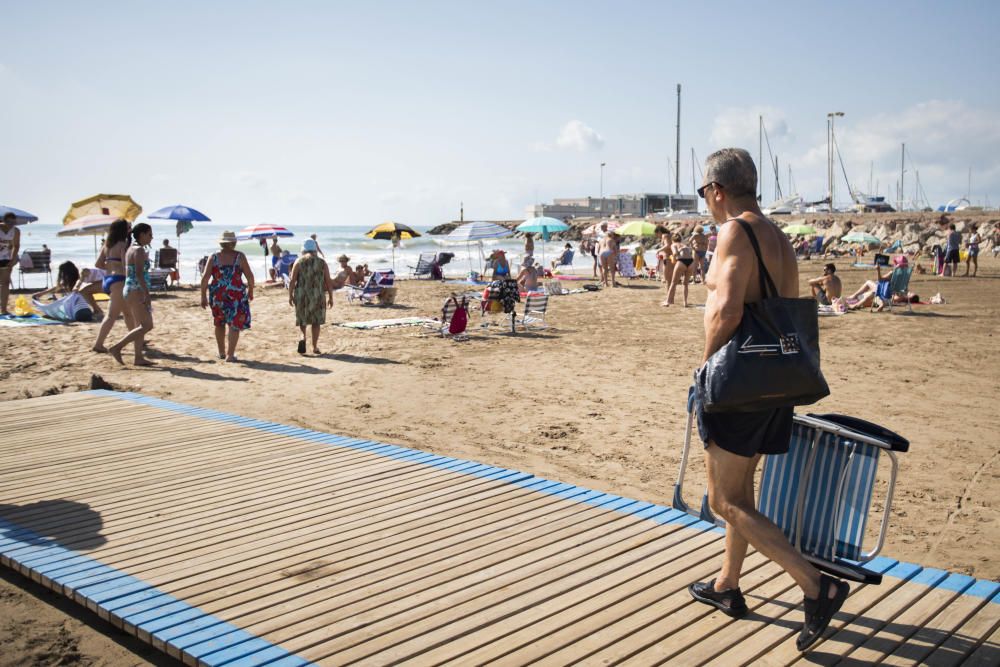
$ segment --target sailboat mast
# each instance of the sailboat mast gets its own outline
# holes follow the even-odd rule
[[[694,148],[692,146],[691,151],[691,164],[692,186],[692,192],[697,192],[697,187],[695,174],[696,166],[696,160]]]
[[[681,107],[681,84],[677,83],[677,107],[676,130],[675,163],[677,167],[675,170],[676,177],[675,184],[675,194],[680,194],[679,184],[680,178],[679,168],[680,162],[680,129]]]
[[[763,124],[762,115],[759,115],[759,154],[758,165],[762,165],[763,161],[762,148],[763,150]],[[758,177],[758,201],[762,203],[763,188],[762,181]]]
[[[903,201],[905,190],[904,182],[905,174],[905,143],[902,143],[901,156],[901,169],[899,189],[898,195],[900,204],[899,208],[902,212],[904,203]]]

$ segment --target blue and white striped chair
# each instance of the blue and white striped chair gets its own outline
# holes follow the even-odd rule
[[[898,469],[896,453],[908,451],[909,442],[893,432],[860,419],[838,415],[795,415],[791,444],[788,454],[765,457],[758,498],[758,510],[777,524],[795,547],[818,568],[842,578],[865,583],[881,583],[881,575],[865,568],[864,564],[878,554],[884,544]],[[879,532],[872,550],[864,551],[864,543],[879,464],[884,452],[890,463],[889,478]],[[683,501],[682,488],[693,426],[693,415],[689,399],[689,420],[678,481],[674,489],[673,506],[719,526],[725,525],[711,513],[705,492],[699,512],[695,512]]]

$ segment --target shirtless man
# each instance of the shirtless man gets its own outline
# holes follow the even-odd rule
[[[692,597],[733,617],[742,617],[749,612],[738,584],[748,544],[783,568],[803,590],[806,621],[797,640],[797,648],[804,651],[820,638],[850,592],[846,583],[821,573],[796,550],[776,525],[756,510],[754,498],[754,475],[762,454],[778,454],[788,452],[792,426],[792,407],[752,412],[705,412],[696,400],[695,408],[699,429],[705,448],[710,508],[727,522],[722,570],[713,581],[693,583],[688,589]],[[707,277],[704,363],[734,335],[740,323],[745,303],[760,302],[760,267],[748,234],[752,233],[759,243],[763,266],[781,297],[798,298],[799,280],[793,247],[779,228],[763,216],[756,201],[757,172],[749,153],[742,149],[722,149],[706,159],[705,181],[697,193],[706,199],[710,213],[720,226],[715,257]]]
[[[523,259],[522,267],[516,278],[520,290],[526,292],[535,291],[538,286],[538,273],[534,263],[533,257],[528,256]]]
[[[11,272],[19,257],[20,243],[20,230],[15,226],[16,220],[16,214],[8,211],[3,217],[0,227],[0,315],[8,315],[9,288]]]
[[[350,258],[343,254],[337,258],[340,266],[339,272],[332,278],[333,290],[341,289],[346,285],[354,285],[356,282],[356,275],[350,266]]]
[[[696,258],[695,265],[695,282],[704,282],[707,265],[707,253],[709,246],[709,238],[703,233],[703,229],[700,225],[695,228],[695,233],[691,236],[690,243],[694,250]]]
[[[842,294],[842,284],[840,279],[836,274],[836,267],[832,262],[825,265],[822,276],[808,280],[810,286],[813,298],[821,305],[830,305],[834,299],[841,298]]]

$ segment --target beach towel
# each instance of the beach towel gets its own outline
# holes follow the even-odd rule
[[[93,312],[84,298],[76,291],[71,293],[55,301],[47,303],[33,300],[33,307],[47,318],[63,322],[89,322],[93,320]]]
[[[562,275],[558,274],[553,276],[554,279],[563,280],[583,281],[587,280],[591,280],[594,278],[589,278],[585,276],[567,275]]]
[[[10,315],[0,315],[0,327],[24,327],[44,325],[64,324],[64,322],[49,319],[35,315],[30,315],[21,317]]]
[[[436,320],[424,317],[406,317],[402,318],[362,321],[344,322],[336,326],[361,330],[368,330],[395,327],[420,326],[429,323],[436,323]]]
[[[460,280],[452,280],[444,281],[448,284],[476,285],[482,286],[490,284],[488,281],[475,281],[467,279]]]

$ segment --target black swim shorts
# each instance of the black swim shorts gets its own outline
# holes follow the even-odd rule
[[[950,249],[946,251],[945,263],[958,263],[960,260],[960,253],[959,249]]]
[[[6,268],[11,265],[11,260],[0,260],[0,269],[5,268]]]
[[[733,412],[707,413],[703,411],[700,401],[695,400],[695,408],[699,433],[705,445],[712,441],[721,448],[731,453],[749,458],[757,454],[783,454],[789,451],[793,422],[793,408],[789,407],[750,412]]]

